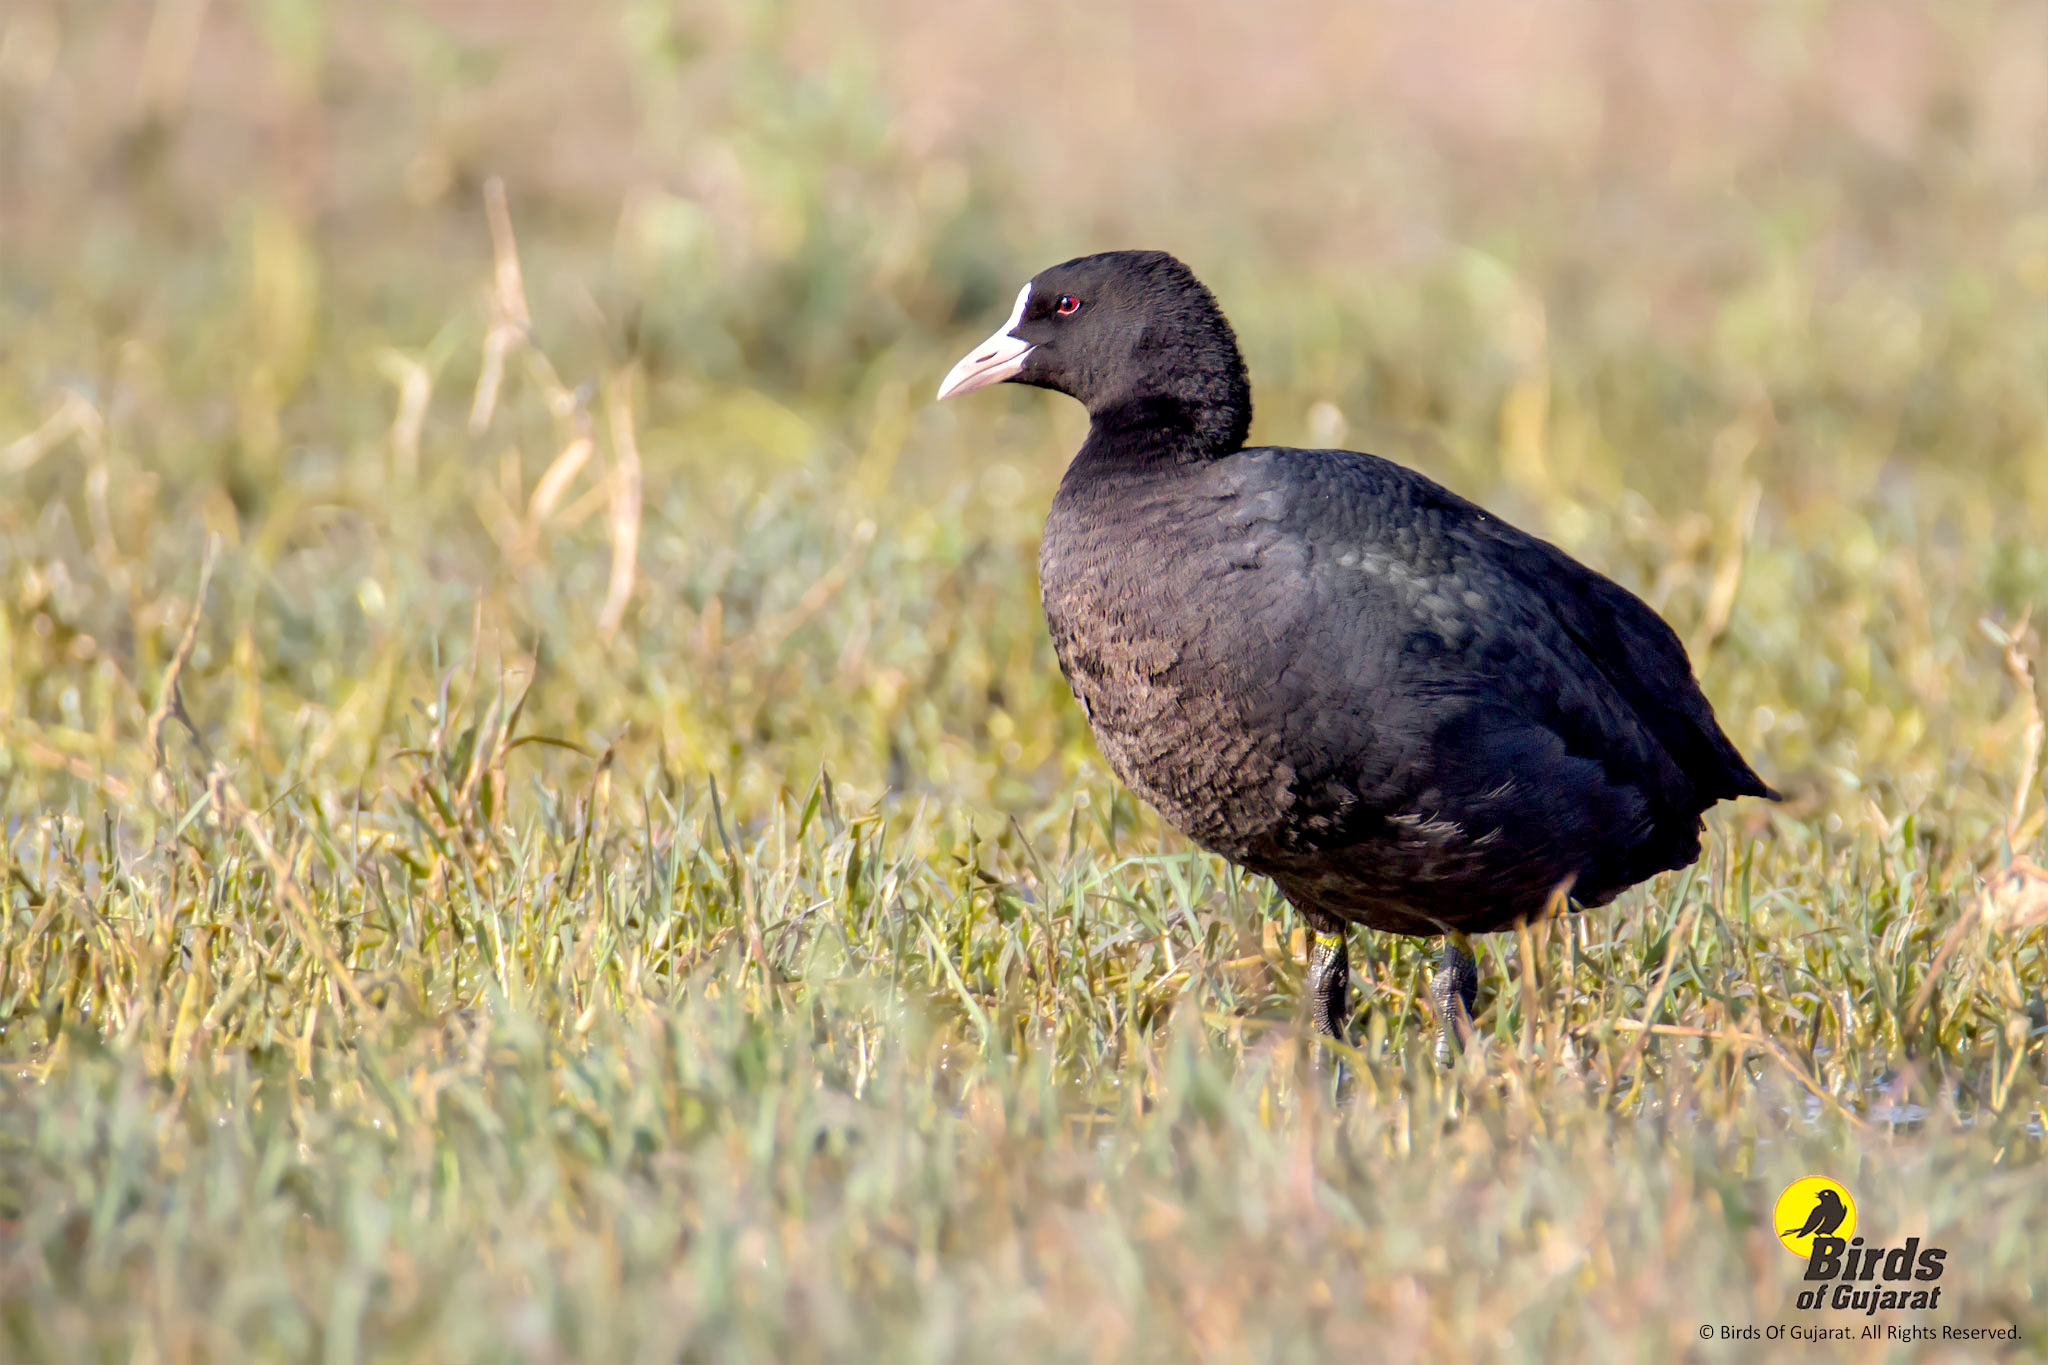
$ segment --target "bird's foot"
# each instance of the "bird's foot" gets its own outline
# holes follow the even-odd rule
[[[1477,996],[1477,965],[1469,941],[1463,934],[1453,932],[1445,934],[1440,966],[1432,982],[1432,998],[1437,1016],[1436,1062],[1441,1067],[1450,1068],[1470,1035]]]

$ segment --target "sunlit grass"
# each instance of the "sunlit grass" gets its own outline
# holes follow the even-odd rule
[[[1028,155],[922,150],[892,104],[893,18],[823,77],[794,55],[829,17],[741,4],[701,15],[625,4],[552,63],[546,37],[413,7],[218,6],[183,47],[190,5],[0,10],[0,134],[42,159],[0,258],[0,1347],[6,1359],[649,1359],[1642,1357],[1701,1353],[1700,1323],[1791,1322],[1799,1270],[1767,1226],[1778,1190],[1812,1171],[1846,1182],[1872,1235],[1950,1247],[1941,1322],[2048,1328],[2039,1292],[2047,906],[2035,604],[2048,603],[2038,233],[1996,213],[2002,163],[1949,150],[1939,108],[1912,163],[1931,190],[1887,197],[1874,155],[1793,120],[1775,137],[1699,149],[1746,169],[1748,195],[1693,203],[1695,236],[1613,240],[1594,211],[1521,197],[1499,162],[1314,161],[1268,187],[1241,151],[1217,150],[1259,211],[1316,249],[1252,251],[1202,169],[1118,188],[1078,229],[1049,229]],[[1036,606],[1035,537],[1078,417],[1039,393],[937,411],[925,395],[1023,274],[1083,246],[1149,242],[1165,220],[1222,293],[1251,354],[1264,439],[1361,443],[1442,476],[1642,591],[1678,626],[1732,735],[1789,800],[1722,809],[1701,861],[1591,914],[1484,941],[1477,1046],[1448,1074],[1432,1064],[1428,944],[1360,934],[1349,1103],[1314,1085],[1300,1028],[1301,930],[1267,885],[1181,843],[1107,777],[1053,663]],[[1460,239],[1399,261],[1334,247],[1306,189],[1352,177]],[[1679,216],[1681,192],[1570,131],[1543,135],[1544,165]],[[336,136],[315,194],[290,143],[230,170],[272,102]],[[557,161],[543,115],[612,136],[619,90],[639,101],[633,158]],[[179,60],[269,73],[260,94],[178,82]],[[80,105],[97,71],[147,71],[136,108]],[[1999,46],[1991,19],[1949,33],[1955,74]]]

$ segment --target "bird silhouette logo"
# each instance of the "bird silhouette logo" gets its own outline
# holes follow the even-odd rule
[[[1818,1193],[1813,1209],[1799,1227],[1784,1229],[1781,1236],[1800,1237],[1822,1235],[1833,1235],[1847,1217],[1848,1207],[1834,1190],[1823,1188]]]
[[[1832,1237],[1848,1240],[1854,1233],[1857,1221],[1855,1203],[1844,1186],[1829,1177],[1814,1175],[1796,1180],[1781,1193],[1773,1209],[1773,1228],[1784,1247],[1803,1259],[1810,1256],[1815,1238]]]

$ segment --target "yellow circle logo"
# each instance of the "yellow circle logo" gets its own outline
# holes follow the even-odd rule
[[[1843,1185],[1828,1177],[1812,1175],[1794,1181],[1778,1196],[1773,1213],[1773,1230],[1787,1250],[1803,1259],[1810,1257],[1814,1240],[1823,1236],[1840,1238],[1845,1242],[1852,1237],[1857,1226],[1857,1213],[1853,1199]]]

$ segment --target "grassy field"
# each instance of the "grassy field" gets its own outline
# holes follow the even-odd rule
[[[2048,11],[2028,3],[1410,6],[654,4],[7,0],[0,32],[0,1359],[30,1361],[1302,1360],[1987,1358],[2048,1343],[2041,645],[2048,572]],[[1449,1074],[1431,1064],[1427,944],[1357,934],[1356,1094],[1334,1106],[1302,1065],[1299,928],[1265,885],[1187,847],[1109,778],[1054,665],[1036,604],[1036,534],[1083,415],[1035,391],[932,406],[935,381],[1039,267],[1091,249],[1172,248],[1213,284],[1244,337],[1266,442],[1353,444],[1413,463],[1638,589],[1677,626],[1730,733],[1788,800],[1721,810],[1702,861],[1590,915],[1485,942],[1478,1046]],[[1802,1267],[1771,1235],[1777,1192],[1815,1171],[1850,1187],[1867,1237],[1949,1249],[1939,1311],[1869,1321],[2021,1329],[2006,1343],[1721,1341],[1719,1326],[1867,1321],[1793,1309]]]

